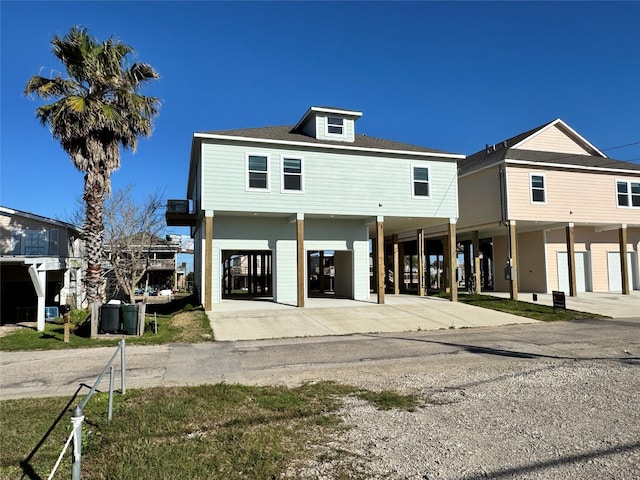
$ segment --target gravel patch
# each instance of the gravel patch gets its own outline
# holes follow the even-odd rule
[[[333,479],[345,471],[351,472],[345,478],[388,479],[630,479],[640,479],[640,360],[512,360],[458,367],[434,373],[364,377],[344,379],[372,390],[389,389],[418,395],[425,403],[413,412],[398,410],[380,411],[363,400],[346,398],[340,416],[348,428],[318,450],[315,461],[290,473],[292,478]]]

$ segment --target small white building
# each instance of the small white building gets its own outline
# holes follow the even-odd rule
[[[193,133],[186,200],[169,200],[166,218],[169,226],[189,225],[195,242],[194,262],[195,286],[205,310],[210,310],[224,298],[233,298],[231,277],[241,257],[247,264],[248,290],[279,303],[303,307],[314,279],[311,259],[325,254],[333,258],[331,292],[341,298],[368,300],[372,290],[378,294],[378,303],[384,303],[385,272],[390,269],[398,275],[399,266],[384,266],[384,236],[397,243],[398,233],[418,238],[423,228],[446,225],[455,250],[455,225],[458,216],[457,161],[464,156],[372,137],[356,133],[356,123],[362,112],[328,107],[310,107],[295,126],[272,127]],[[371,252],[376,269],[373,288],[370,281],[369,263]]]

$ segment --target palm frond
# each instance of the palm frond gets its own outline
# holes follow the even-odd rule
[[[132,86],[137,86],[143,83],[148,82],[152,80],[160,78],[158,73],[150,65],[143,63],[134,63],[125,73],[125,77]]]
[[[66,99],[67,106],[72,110],[77,113],[81,114],[85,112],[87,103],[85,98],[81,96],[67,96]]]

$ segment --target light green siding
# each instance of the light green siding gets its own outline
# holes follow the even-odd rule
[[[346,153],[337,151],[288,149],[260,146],[220,145],[202,144],[202,209],[218,211],[241,212],[303,212],[307,214],[366,215],[433,217],[445,218],[457,216],[457,190],[456,161],[445,159],[385,155],[369,152]],[[269,155],[270,191],[246,191],[246,153]],[[282,154],[304,158],[304,193],[281,193],[281,170]],[[429,166],[430,188],[431,198],[412,198],[411,165]]]

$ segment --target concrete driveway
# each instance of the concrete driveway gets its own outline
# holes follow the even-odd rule
[[[269,300],[224,300],[208,313],[215,338],[220,341],[252,340],[366,333],[398,332],[463,328],[529,323],[536,323],[535,320],[433,297],[420,297],[413,295],[385,295],[385,305],[377,305],[374,300],[367,302],[330,298],[307,298],[305,308],[300,308],[274,303]],[[640,316],[640,291],[634,291],[630,296],[612,293],[582,293],[575,297],[566,297],[567,309],[598,314],[614,318],[635,317]],[[552,305],[552,294],[537,294],[537,301],[534,302],[532,294],[521,293],[518,300],[547,305]],[[508,298],[508,294],[491,294]]]
[[[217,341],[249,340],[372,333],[449,329],[529,323],[536,323],[535,320],[433,297],[421,297],[409,295],[385,295],[385,305],[368,302],[329,298],[307,298],[305,307],[301,308],[257,300],[225,300],[213,308],[208,315]]]

